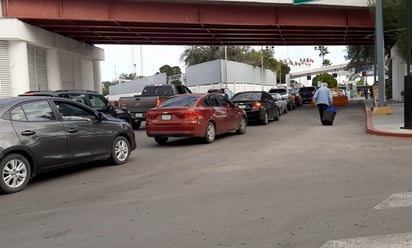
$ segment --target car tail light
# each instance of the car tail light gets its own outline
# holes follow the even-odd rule
[[[157,107],[161,102],[161,99],[160,98],[156,98],[156,102],[155,103]]]
[[[261,102],[255,102],[252,107],[254,109],[260,109],[262,106]]]
[[[188,111],[190,112],[185,112],[183,116],[185,118],[195,118],[200,116],[200,112],[198,111]]]

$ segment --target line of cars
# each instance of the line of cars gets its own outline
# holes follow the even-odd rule
[[[303,104],[298,92],[291,90],[276,89],[272,94],[265,91],[249,91],[239,92],[230,97],[231,93],[222,89],[213,89],[204,94],[187,94],[171,96],[157,106],[149,110],[146,115],[146,133],[148,137],[153,137],[158,144],[166,144],[170,137],[199,137],[203,139],[205,143],[210,143],[214,142],[216,135],[224,133],[233,132],[240,134],[245,134],[247,122],[257,122],[266,125],[271,121],[278,121],[281,115]]]
[[[108,103],[106,99],[94,91],[70,91],[65,90],[50,92],[27,92],[17,97],[0,99],[0,168],[0,192],[7,193],[13,193],[23,190],[34,176],[52,170],[98,160],[109,160],[111,164],[119,165],[124,163],[128,160],[131,152],[137,148],[129,111],[124,108],[117,108]],[[266,125],[271,120],[278,121],[281,115],[302,104],[297,93],[288,90],[286,95],[281,95],[282,92],[251,91],[239,92],[229,99],[232,93],[222,90],[214,90],[204,94],[177,94],[169,97],[157,106],[149,110],[146,115],[146,133],[148,137],[153,137],[158,144],[165,144],[170,137],[201,137],[205,143],[213,143],[217,135],[232,132],[239,134],[245,134],[248,122],[256,122]]]

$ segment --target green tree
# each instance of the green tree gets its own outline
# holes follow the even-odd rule
[[[227,46],[226,55],[228,60],[249,64],[255,66],[261,66],[263,61],[263,68],[271,70],[277,73],[278,81],[279,83],[281,77],[283,82],[285,81],[285,74],[289,73],[290,69],[288,65],[280,61],[276,60],[273,56],[273,50],[269,47],[258,50],[252,49],[246,46]],[[218,59],[225,59],[225,50],[224,46],[215,47],[211,46],[193,46],[185,49],[180,58],[181,62],[182,61],[188,66]]]
[[[170,67],[172,66],[167,65],[163,65],[163,66],[159,68],[159,72],[162,73],[166,73],[166,74],[168,77],[177,75],[181,75],[182,73],[180,67],[176,66]],[[170,81],[170,83],[177,85],[180,85],[182,82],[178,79]]]
[[[331,65],[331,64],[330,60],[326,60],[325,57],[328,53],[329,54],[328,48],[326,46],[322,46],[320,45],[313,48],[318,51],[319,51],[319,57],[321,57],[322,62],[322,66],[324,66]]]
[[[122,73],[119,75],[119,79],[133,80],[137,78],[136,73]]]
[[[318,75],[312,79],[312,86],[318,86],[318,82],[320,81],[321,82],[327,83],[329,88],[332,88],[337,87],[337,80],[331,75],[327,73],[323,73],[323,74]]]
[[[104,81],[102,83],[102,94],[105,96],[109,94],[109,87],[112,85],[118,84],[116,83],[118,82]]]
[[[357,46],[351,45],[353,46],[347,46],[346,48],[346,52],[345,59],[349,61],[348,64],[347,68],[350,69],[354,69],[356,74],[362,71],[366,68],[371,67],[375,64],[375,50],[374,46],[366,45],[361,45]]]

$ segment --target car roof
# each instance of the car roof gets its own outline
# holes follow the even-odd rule
[[[73,103],[80,106],[87,108],[93,111],[95,111],[94,109],[67,98],[57,97],[53,96],[35,95],[28,95],[24,96],[20,96],[4,98],[0,98],[0,112],[3,113],[9,109],[11,107],[15,105],[23,102],[27,102],[35,100],[43,100],[41,99],[47,100],[51,99]]]

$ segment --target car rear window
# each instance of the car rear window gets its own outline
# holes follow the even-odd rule
[[[240,93],[235,95],[231,100],[234,101],[252,101],[261,100],[261,95],[263,95],[259,92],[247,92],[243,93]]]
[[[193,107],[200,97],[201,96],[197,96],[191,95],[193,96],[188,96],[174,97],[163,102],[158,106],[160,107]]]
[[[271,89],[270,88],[269,93],[278,93],[283,94],[287,93],[286,89]]]
[[[174,94],[171,87],[167,85],[163,86],[146,86],[143,91],[142,94],[143,95],[159,96],[157,95],[165,96],[169,96]]]
[[[304,88],[300,88],[299,91],[302,92],[309,92],[307,91],[311,92],[316,91],[315,87],[302,87]]]

